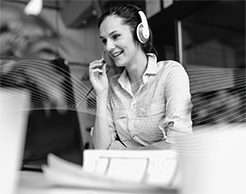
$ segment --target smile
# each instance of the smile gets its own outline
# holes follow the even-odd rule
[[[112,53],[111,55],[115,58],[122,54],[124,52],[122,51],[120,52]]]

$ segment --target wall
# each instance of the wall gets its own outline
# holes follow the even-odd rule
[[[46,21],[60,34],[61,38],[60,40],[59,38],[59,44],[64,45],[66,48],[67,52],[64,57],[65,57],[65,59],[72,62],[89,63],[99,57],[101,57],[102,50],[102,46],[100,41],[99,38],[97,27],[97,22],[95,17],[95,19],[90,21],[87,26],[80,29],[71,29],[66,27],[61,19],[59,15],[57,17],[57,13],[50,9],[47,9],[42,11],[41,15],[44,19]]]

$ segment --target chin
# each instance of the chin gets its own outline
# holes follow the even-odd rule
[[[115,65],[118,67],[125,67],[125,63],[121,63],[115,62]]]

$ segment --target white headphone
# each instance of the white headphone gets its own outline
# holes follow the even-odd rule
[[[150,34],[149,28],[148,25],[147,19],[143,11],[138,11],[139,14],[141,19],[141,23],[138,25],[136,30],[137,36],[139,41],[144,44],[145,43],[148,41]]]

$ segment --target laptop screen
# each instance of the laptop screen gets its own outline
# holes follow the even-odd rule
[[[30,108],[27,114],[27,119],[26,132],[22,165],[22,170],[34,170],[41,171],[41,166],[47,162],[47,154],[52,153],[66,160],[82,165],[83,159],[83,147],[79,121],[75,104],[74,93],[69,66],[64,63],[63,59],[57,59],[52,61],[32,60],[21,60],[11,64],[6,64],[1,67],[1,75],[0,82],[2,88],[7,88],[11,89],[16,88],[21,88],[28,91],[30,96]]]

